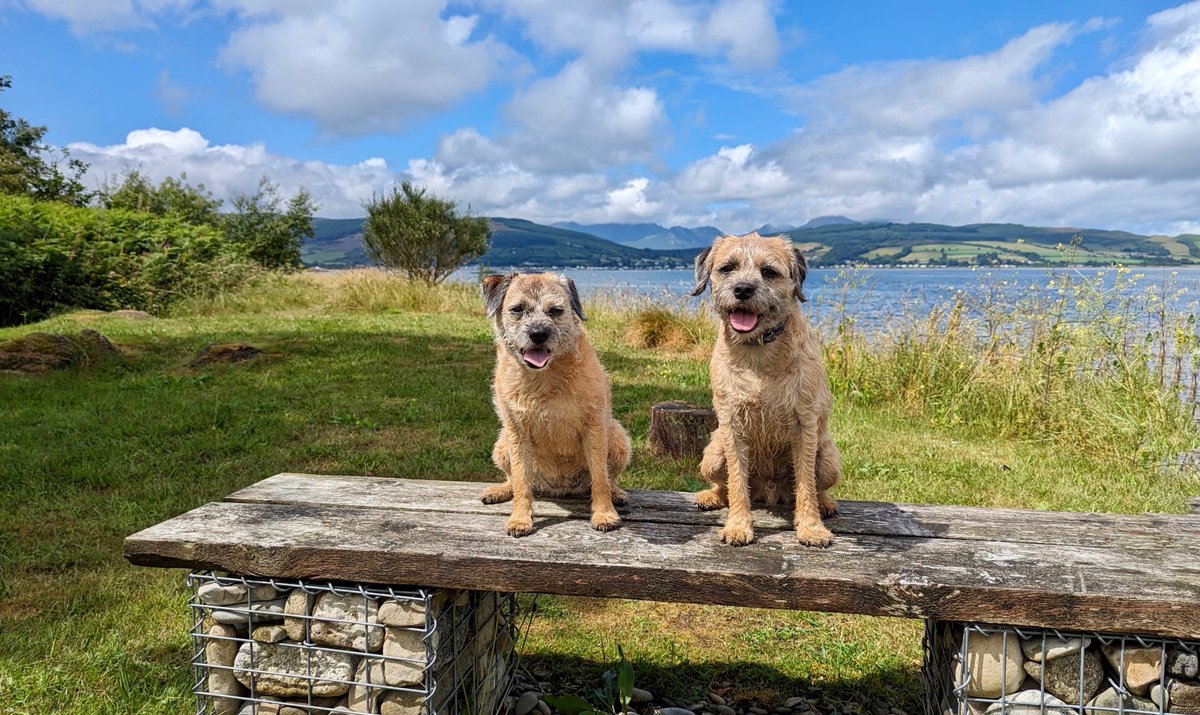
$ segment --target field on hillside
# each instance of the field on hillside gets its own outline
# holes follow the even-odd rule
[[[432,292],[374,272],[266,278],[245,290],[182,306],[169,316],[139,321],[86,310],[0,332],[0,341],[35,331],[71,332],[94,327],[122,347],[123,359],[40,376],[0,375],[0,497],[9,507],[0,512],[0,713],[180,713],[191,709],[188,620],[183,572],[134,569],[119,557],[123,536],[282,471],[497,481],[489,456],[498,426],[488,394],[493,355],[490,332],[474,287],[449,285]],[[1054,350],[1027,365],[1001,344],[984,353],[946,337],[958,335],[953,309],[885,345],[845,334],[832,340],[827,355],[837,398],[833,427],[847,470],[838,498],[1117,512],[1181,512],[1200,488],[1196,477],[1159,473],[1160,460],[1200,444],[1189,408],[1162,389],[1137,355],[1123,368],[1095,374],[1074,370],[1061,346],[1087,361],[1109,349],[1059,325]],[[524,649],[528,665],[548,679],[594,685],[621,645],[636,667],[638,685],[674,699],[695,699],[716,683],[731,681],[733,699],[771,704],[802,693],[843,712],[872,712],[882,702],[913,711],[919,694],[920,622],[834,615],[569,598],[542,598]],[[644,444],[651,404],[670,398],[709,403],[705,348],[713,332],[705,317],[591,305],[589,330],[613,381],[615,414],[634,438],[634,458],[622,484],[640,489],[701,489],[694,463],[653,458]],[[267,356],[242,364],[194,369],[185,366],[201,346],[239,340],[265,349]]]

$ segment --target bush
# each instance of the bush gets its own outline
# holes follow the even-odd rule
[[[107,310],[126,308],[159,311],[182,296],[227,287],[243,279],[250,272],[249,261],[229,247],[217,229],[132,211],[76,208],[53,202],[40,202],[17,196],[0,195],[0,326],[38,320],[67,308],[89,308]]]

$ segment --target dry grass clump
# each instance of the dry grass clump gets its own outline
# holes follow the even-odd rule
[[[623,337],[626,344],[634,348],[685,351],[713,342],[712,327],[702,316],[685,314],[660,307],[647,307],[632,313]]]

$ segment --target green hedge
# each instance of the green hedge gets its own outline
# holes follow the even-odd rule
[[[179,297],[214,291],[240,282],[255,269],[249,261],[226,242],[218,229],[126,210],[77,208],[54,202],[40,202],[12,195],[0,195],[0,326],[35,321],[67,308],[91,308],[105,310],[128,308],[159,311]]]

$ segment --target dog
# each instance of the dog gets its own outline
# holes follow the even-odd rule
[[[586,318],[573,280],[551,273],[525,274],[488,275],[480,285],[487,315],[491,319],[496,349],[496,362],[493,389],[495,408],[502,424],[492,455],[493,462],[505,474],[506,482],[486,488],[480,497],[484,503],[514,502],[506,530],[514,538],[532,533],[532,502],[534,492],[547,496],[591,495],[591,525],[602,532],[618,528],[621,520],[614,506],[627,503],[627,494],[617,486],[618,477],[628,464],[632,448],[627,434],[611,413],[611,390],[608,377],[590,343],[583,325]]]
[[[754,540],[750,507],[751,499],[769,504],[794,501],[794,525],[797,538],[803,545],[828,547],[833,536],[821,519],[837,513],[837,506],[827,492],[841,478],[840,454],[828,431],[833,396],[822,362],[819,338],[800,309],[808,266],[801,252],[783,237],[765,237],[752,233],[745,236],[722,236],[696,258],[694,296],[702,294],[711,283],[712,307],[722,325],[710,362],[710,377],[718,425],[704,451],[699,472],[714,486],[695,495],[696,505],[702,510],[729,509],[721,535],[722,541],[739,547]]]

